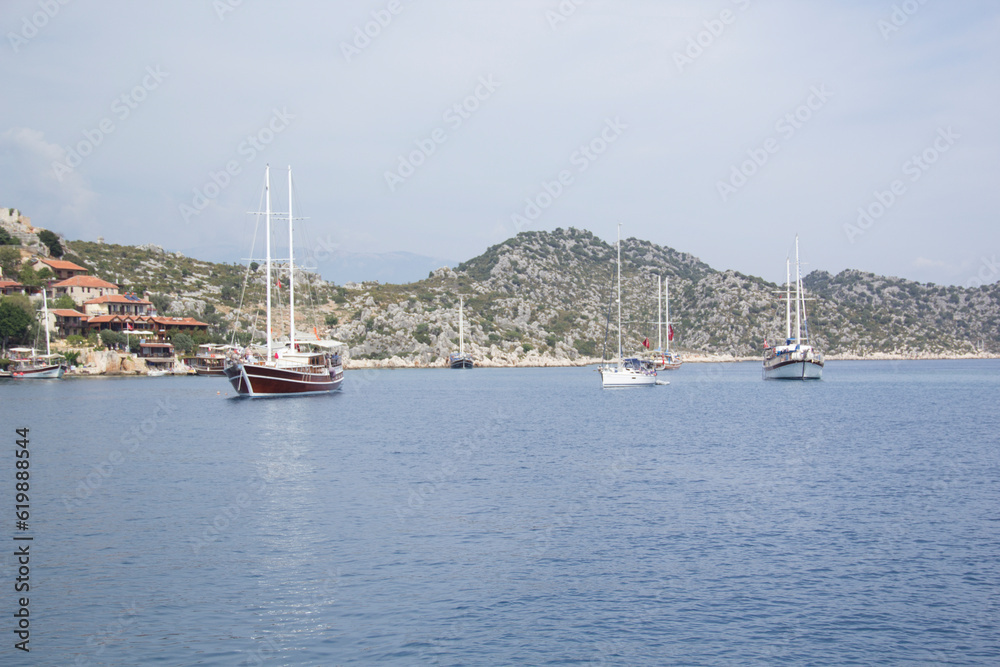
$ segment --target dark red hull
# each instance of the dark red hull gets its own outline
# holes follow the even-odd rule
[[[299,395],[326,393],[339,389],[343,381],[342,367],[338,366],[332,368],[314,367],[280,368],[254,364],[234,364],[227,367],[224,373],[238,394],[254,397],[266,396]]]

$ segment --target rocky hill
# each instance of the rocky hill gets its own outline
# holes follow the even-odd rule
[[[488,364],[583,362],[603,354],[612,302],[615,247],[590,233],[572,228],[545,232],[523,232],[453,269],[443,267],[417,283],[334,286],[311,274],[297,274],[314,298],[314,307],[301,307],[301,330],[316,327],[349,344],[351,358],[422,364],[439,363],[458,346],[458,296],[464,296],[467,342],[476,358]],[[864,356],[879,353],[902,355],[1000,354],[1000,284],[976,288],[944,287],[847,270],[835,276],[817,270],[803,279],[814,300],[809,305],[809,323],[814,342],[829,354]],[[639,351],[643,337],[656,342],[656,274],[670,278],[674,345],[683,351],[732,356],[758,355],[764,338],[775,341],[784,330],[784,309],[776,295],[781,286],[733,271],[717,271],[691,255],[632,238],[623,241],[623,312],[627,351]],[[151,246],[136,248],[75,241],[67,246],[72,258],[92,268],[93,273],[169,301],[172,313],[211,314],[219,332],[234,327],[234,308],[243,290],[244,266],[201,262]],[[262,270],[251,274],[248,300],[259,310],[263,292]]]

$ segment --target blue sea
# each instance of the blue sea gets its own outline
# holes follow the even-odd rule
[[[828,362],[822,382],[764,382],[758,363],[690,364],[663,376],[671,384],[648,389],[602,390],[594,368],[347,371],[343,392],[328,396],[251,400],[236,398],[224,378],[97,378],[0,382],[0,415],[6,444],[0,493],[7,515],[0,572],[0,665],[998,665],[1000,655],[1000,360],[971,361]],[[17,612],[15,536],[30,536],[30,654],[14,649]],[[30,519],[28,531],[14,530],[15,427],[30,427]]]

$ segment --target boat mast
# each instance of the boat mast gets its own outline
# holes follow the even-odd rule
[[[460,294],[460,302],[459,323],[460,345],[460,350],[459,352],[460,356],[464,356],[464,336],[463,313],[463,298]]]
[[[46,355],[50,355],[50,340],[49,327],[46,292],[47,286],[43,284],[42,288],[43,296],[43,315],[46,338]]]
[[[268,361],[270,360],[272,351],[271,334],[271,261],[270,236],[270,218],[271,214],[270,201],[269,178],[269,164],[265,169],[266,229],[266,328],[266,344]]]
[[[661,334],[663,322],[662,319],[661,285],[661,277],[657,274],[657,301],[658,309],[657,332],[657,350],[662,350],[662,338]]]
[[[622,365],[622,346],[621,291],[621,244],[620,231],[621,223],[618,223],[617,252],[617,264],[618,282],[617,291],[618,313],[618,368],[621,369]]]
[[[795,245],[796,247],[796,308],[796,345],[801,344],[801,308],[802,304],[801,283],[801,278],[799,258],[799,253],[798,236],[796,235]]]
[[[669,354],[670,346],[670,329],[669,306],[669,277],[665,277],[665,295],[666,325],[667,337],[666,350]]]
[[[295,325],[294,292],[294,261],[293,238],[292,190],[292,177],[291,168],[289,165],[288,170],[288,194],[289,218],[288,222],[289,226],[289,261],[290,317],[289,345],[290,351],[295,351]]]
[[[785,337],[786,345],[791,337],[791,305],[790,298],[791,294],[790,290],[791,286],[790,279],[790,258],[786,256],[786,339]]]

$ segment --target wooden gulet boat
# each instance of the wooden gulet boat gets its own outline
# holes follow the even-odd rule
[[[239,395],[249,397],[287,396],[328,393],[340,389],[344,379],[341,357],[337,350],[344,344],[335,341],[325,340],[296,340],[294,300],[294,260],[291,167],[288,172],[289,196],[289,310],[290,319],[289,340],[283,347],[277,348],[272,343],[271,309],[271,275],[270,220],[271,216],[269,166],[265,169],[266,296],[266,351],[262,357],[248,349],[240,353],[234,350],[229,353],[223,372]]]
[[[795,335],[792,337],[791,312],[792,295],[791,291],[790,260],[786,258],[786,290],[785,294],[786,312],[786,337],[783,345],[769,346],[765,340],[765,353],[762,370],[764,379],[818,380],[822,378],[824,363],[823,354],[811,345],[805,309],[805,300],[802,284],[799,257],[798,237],[796,234],[795,245],[796,258],[795,307]]]
[[[450,354],[449,357],[449,366],[453,369],[465,369],[474,367],[474,361],[472,355],[465,352],[464,343],[463,299],[460,295],[459,322],[459,352]]]

